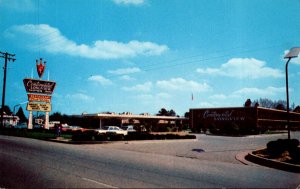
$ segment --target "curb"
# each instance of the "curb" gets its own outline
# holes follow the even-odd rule
[[[48,139],[47,141],[60,143],[69,144],[74,144],[78,145],[83,144],[104,144],[111,143],[111,141],[75,141],[69,140],[63,139],[65,140],[57,139]]]
[[[300,173],[300,165],[296,165],[288,163],[276,161],[276,160],[269,159],[257,156],[258,155],[253,154],[254,150],[253,152],[249,152],[248,155],[245,156],[245,159],[251,162],[268,167],[282,170],[291,172]]]
[[[74,141],[66,139],[47,139],[46,141],[61,143],[68,144],[73,144],[77,145],[86,144],[101,144],[118,143],[127,143],[125,144],[134,143],[151,143],[168,142],[181,142],[192,141],[196,141],[196,139],[178,139],[160,140],[136,140],[112,141]]]

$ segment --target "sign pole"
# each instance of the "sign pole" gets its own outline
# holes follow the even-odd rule
[[[28,125],[28,129],[33,129],[33,123],[32,125],[33,120],[33,116],[32,111],[29,111]]]
[[[49,129],[49,112],[46,112],[45,115],[45,129]]]

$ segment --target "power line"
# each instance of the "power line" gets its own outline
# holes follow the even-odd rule
[[[0,58],[4,58],[5,59],[5,63],[3,68],[4,70],[3,86],[2,99],[2,104],[1,117],[1,121],[2,119],[1,123],[2,129],[4,126],[4,114],[5,98],[6,82],[6,78],[7,66],[7,62],[12,60],[13,62],[17,59],[13,58],[15,55],[16,54],[11,54],[6,52],[4,53],[5,52],[0,52]]]

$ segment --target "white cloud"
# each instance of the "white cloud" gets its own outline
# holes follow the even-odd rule
[[[144,0],[114,0],[112,1],[116,3],[116,4],[131,5],[140,5],[144,4]]]
[[[163,101],[164,101],[171,98],[171,95],[166,93],[159,93],[157,94],[143,94],[136,96],[136,98],[143,102],[147,102],[145,103],[149,102],[150,103],[158,100]]]
[[[108,85],[112,84],[112,81],[108,79],[107,79],[104,77],[100,75],[94,75],[96,76],[91,76],[87,79],[90,81],[94,81],[102,85]]]
[[[3,7],[12,10],[20,12],[31,12],[37,10],[37,8],[33,0],[0,0],[0,7]]]
[[[140,68],[134,67],[130,68],[125,68],[114,70],[109,70],[108,73],[119,75],[120,75],[128,74],[137,73],[141,71]]]
[[[92,97],[82,93],[78,93],[74,94],[70,94],[66,95],[66,98],[73,100],[83,101],[87,102],[91,102],[94,101],[94,97]]]
[[[286,87],[278,87],[280,88],[270,86],[264,89],[256,88],[243,88],[234,92],[233,91],[233,95],[246,95],[257,96],[264,97],[271,96],[275,95],[279,93],[284,93],[286,89],[284,88]]]
[[[25,25],[16,25],[11,27],[5,31],[5,35],[15,40],[16,43],[22,41],[22,45],[27,47],[33,50],[42,50],[49,53],[56,54],[66,54],[72,56],[78,56],[86,58],[95,59],[114,59],[131,58],[139,56],[152,56],[159,55],[163,53],[169,49],[166,45],[159,45],[155,43],[151,42],[142,42],[134,40],[124,43],[115,41],[99,40],[95,41],[92,45],[82,44],[78,44],[62,35],[60,31],[56,28],[50,26],[46,24],[35,25],[29,24]]]
[[[128,81],[132,81],[136,79],[132,77],[131,77],[128,75],[124,75],[120,77],[121,80]]]
[[[208,74],[215,75],[232,77],[241,78],[250,78],[254,79],[266,77],[272,77],[277,78],[284,77],[284,73],[281,70],[268,67],[264,66],[267,64],[263,61],[252,58],[232,58],[234,59],[230,59],[227,63],[221,65],[221,67],[217,68],[199,68],[198,67],[197,72],[203,74]]]
[[[216,94],[214,95],[213,95],[209,97],[210,99],[219,100],[226,100],[228,97],[226,95],[222,94]]]
[[[158,93],[156,94],[141,94],[134,97],[134,100],[141,104],[141,106],[146,108],[152,107],[153,110],[157,111],[164,107],[168,109],[170,109],[167,107],[171,107],[171,100],[172,96],[170,94],[164,93]]]
[[[152,88],[153,85],[152,82],[145,82],[144,84],[140,84],[130,87],[123,87],[122,89],[126,91],[140,91],[149,92]]]
[[[156,83],[157,87],[161,88],[162,89],[168,90],[185,91],[193,91],[197,92],[202,91],[206,91],[210,89],[210,86],[206,83],[201,84],[194,81],[188,81],[182,78],[171,78],[170,80],[166,81],[167,80],[157,81]]]

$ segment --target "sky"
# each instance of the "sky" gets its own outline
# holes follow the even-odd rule
[[[52,111],[68,115],[86,113],[114,112],[118,113],[129,112],[136,114],[145,113],[156,114],[161,108],[172,109],[179,115],[183,115],[191,108],[224,107],[241,107],[249,97],[253,101],[260,98],[267,98],[273,100],[286,100],[285,79],[285,55],[291,48],[300,46],[300,0],[163,0],[0,0],[0,51],[15,54],[16,62],[8,62],[5,103],[12,108],[21,103],[24,110],[26,109],[27,94],[23,85],[23,78],[38,78],[35,61],[40,58],[47,62],[43,79],[57,82],[52,98]],[[300,105],[300,58],[293,58],[289,65],[289,80],[290,104]],[[0,87],[3,88],[3,70],[0,74]],[[0,64],[5,64],[2,57]]]

